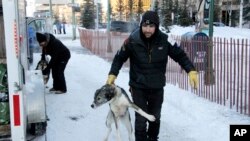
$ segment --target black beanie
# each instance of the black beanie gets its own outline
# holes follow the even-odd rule
[[[40,43],[47,40],[46,37],[47,36],[41,33],[37,32],[36,33],[37,41]]]
[[[159,25],[159,18],[158,14],[154,11],[147,11],[143,14],[142,18],[141,23],[142,26],[142,23],[146,23],[150,24],[151,23],[155,24],[158,29]]]

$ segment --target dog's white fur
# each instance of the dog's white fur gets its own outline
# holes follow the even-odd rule
[[[117,136],[117,141],[121,141],[121,139],[118,122],[121,121],[126,127],[128,131],[129,135],[129,141],[132,141],[133,133],[132,135],[133,130],[131,122],[130,115],[128,109],[130,107],[136,111],[138,113],[150,121],[155,121],[155,117],[152,115],[150,115],[145,112],[131,101],[125,91],[121,88],[117,86],[113,85],[104,85],[103,87],[97,90],[95,96],[93,104],[91,106],[92,108],[96,108],[108,102],[110,106],[110,110],[107,117],[106,121],[106,125],[108,129],[107,135],[105,136],[104,141],[107,141],[112,129],[111,128],[111,123],[115,123],[116,130]],[[113,93],[113,95],[111,94],[109,93]],[[109,95],[111,95],[110,99]]]

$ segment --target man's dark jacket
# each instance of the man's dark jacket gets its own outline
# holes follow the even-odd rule
[[[146,41],[146,40],[142,38],[142,34],[139,28],[132,33],[127,40],[125,40],[121,48],[117,53],[114,58],[109,74],[112,74],[117,76],[124,62],[129,58],[130,62],[130,78],[129,85],[133,87],[148,89],[155,88],[161,88],[165,86],[166,80],[165,74],[166,72],[166,67],[168,60],[169,55],[174,61],[178,62],[183,69],[188,72],[195,69],[193,65],[183,50],[175,44],[176,45],[171,45],[168,41],[168,36],[160,31],[157,31],[153,37],[150,41]]]
[[[57,64],[61,62],[65,62],[63,61],[67,62],[69,59],[71,55],[70,56],[70,52],[69,50],[60,40],[56,39],[54,35],[48,33],[44,34],[47,36],[47,41],[49,41],[47,46],[44,49],[43,47],[42,59],[45,59],[45,55],[50,55],[51,57],[51,59],[49,63],[49,68],[50,68],[56,64]]]

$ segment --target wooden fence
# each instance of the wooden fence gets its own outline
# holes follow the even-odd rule
[[[166,72],[167,83],[178,84],[180,88],[187,90],[191,90],[194,94],[230,108],[233,109],[242,114],[250,116],[250,39],[239,39],[213,38],[212,42],[212,49],[209,45],[209,39],[205,37],[193,39],[184,39],[180,36],[170,36],[168,40],[175,40],[185,51],[199,72],[199,88],[196,90],[190,88],[188,77],[185,72],[181,69],[177,63],[176,63],[170,58],[167,67],[167,74]],[[121,46],[123,42],[129,35],[124,33],[113,33],[108,34],[104,31],[96,31],[83,29],[79,28],[80,41],[82,46],[89,49],[93,53],[107,60],[111,61],[117,51]],[[207,81],[211,78],[214,81]]]

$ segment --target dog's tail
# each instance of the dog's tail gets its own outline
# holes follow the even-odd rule
[[[144,111],[135,104],[133,103],[131,103],[131,107],[139,114],[147,119],[152,122],[156,120],[155,116],[149,114]]]
[[[130,101],[130,104],[133,109],[142,116],[146,118],[150,121],[152,122],[156,120],[156,118],[152,115],[149,114],[144,111],[139,107],[137,105]],[[129,90],[131,94],[132,96],[133,94],[133,92],[131,87],[130,86]]]

